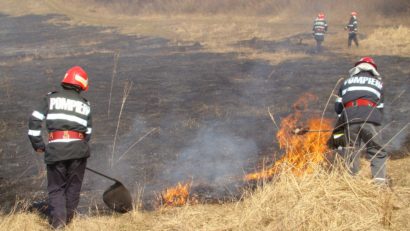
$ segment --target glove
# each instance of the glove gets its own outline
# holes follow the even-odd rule
[[[332,133],[327,143],[328,147],[332,149],[337,149],[340,147],[346,147],[347,143],[347,140],[345,131],[344,127],[340,127],[342,128],[336,128]]]
[[[44,153],[45,151],[45,146],[42,142],[42,144],[33,144],[33,146],[34,150],[38,153]]]

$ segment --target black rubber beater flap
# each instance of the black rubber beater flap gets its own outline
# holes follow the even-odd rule
[[[107,206],[117,212],[124,213],[125,213],[132,210],[133,206],[132,198],[129,191],[128,190],[121,182],[117,181],[112,185],[104,192],[103,196],[103,200]]]

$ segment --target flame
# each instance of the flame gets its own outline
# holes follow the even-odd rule
[[[162,193],[161,194],[163,205],[168,206],[182,206],[184,205],[188,202],[190,185],[189,183],[180,183],[180,182],[174,187],[168,188]]]
[[[332,130],[332,121],[326,118],[322,118],[318,115],[312,117],[312,114],[318,114],[308,110],[308,106],[310,102],[317,101],[317,97],[311,93],[306,93],[295,102],[293,106],[295,112],[282,120],[280,128],[277,134],[280,149],[284,150],[284,154],[281,159],[277,160],[273,166],[258,172],[248,174],[245,176],[245,180],[255,180],[271,178],[274,175],[281,171],[282,167],[289,167],[294,175],[301,175],[305,173],[312,173],[315,164],[324,164],[326,159],[326,154],[329,150],[326,144],[331,132],[309,132],[303,135],[295,135],[293,132],[296,127],[301,127],[297,125],[301,123],[306,124],[309,130]],[[306,122],[304,122],[303,117],[311,116]]]

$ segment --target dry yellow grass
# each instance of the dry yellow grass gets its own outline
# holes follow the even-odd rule
[[[410,165],[410,158],[389,161],[389,173],[394,181],[393,189],[376,186],[369,179],[367,171],[354,178],[342,170],[329,172],[319,167],[313,174],[297,177],[289,172],[282,173],[272,181],[255,190],[245,193],[243,201],[228,203],[221,205],[194,205],[177,208],[167,208],[152,212],[135,211],[122,215],[105,215],[89,217],[83,216],[77,218],[64,230],[228,230],[389,230],[402,230],[409,225],[408,213],[410,215],[410,178],[407,173]],[[44,230],[48,228],[47,222],[37,215],[22,211],[0,215],[0,230]]]
[[[405,26],[400,26],[398,27],[393,27],[381,28],[375,29],[373,33],[370,34],[367,38],[362,41],[363,49],[369,50],[373,53],[377,55],[390,55],[410,57],[410,44],[409,40],[410,36],[410,28]]]
[[[343,172],[325,172],[321,168],[312,174],[299,178],[287,173],[282,174],[272,182],[246,194],[243,201],[217,205],[199,205],[165,209],[152,212],[134,211],[125,215],[78,217],[65,230],[337,230],[402,230],[410,226],[410,178],[407,174],[410,170],[410,158],[389,162],[389,172],[394,182],[393,190],[378,187],[372,184],[366,171],[355,179]],[[0,11],[12,15],[60,13],[69,17],[72,24],[81,24],[116,27],[122,33],[136,35],[161,36],[177,43],[181,41],[200,42],[208,51],[221,52],[239,52],[241,57],[246,58],[267,60],[273,64],[279,63],[283,60],[305,58],[308,54],[293,52],[270,53],[247,48],[235,48],[230,45],[239,41],[255,38],[272,41],[277,41],[292,35],[304,32],[309,33],[311,29],[311,21],[295,23],[290,27],[283,27],[279,30],[281,15],[270,16],[216,15],[165,15],[153,14],[140,16],[115,14],[106,9],[91,5],[79,7],[74,3],[70,4],[55,0],[41,0],[28,3],[22,0],[1,0]],[[346,33],[342,29],[327,37],[324,45],[341,53],[409,56],[410,33],[408,26],[390,27],[376,28],[367,28],[361,29],[369,36],[361,42],[362,47],[355,50],[346,50]],[[44,230],[48,228],[47,222],[36,214],[21,211],[0,215],[0,230]],[[313,38],[308,44],[314,45]]]

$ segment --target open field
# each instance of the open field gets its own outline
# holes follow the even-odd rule
[[[25,210],[25,203],[45,198],[45,173],[42,157],[33,153],[27,138],[27,119],[34,105],[49,91],[57,89],[65,70],[75,64],[82,65],[90,75],[90,89],[85,95],[91,101],[94,114],[94,135],[91,143],[92,153],[88,165],[121,180],[131,191],[139,209],[127,214],[111,214],[101,200],[101,194],[112,183],[87,172],[85,178],[79,216],[65,230],[403,230],[409,226],[410,200],[409,153],[410,147],[409,120],[410,32],[409,1],[344,1],[343,5],[336,1],[268,1],[216,0],[150,1],[79,1],[39,0],[29,4],[21,0],[2,0],[0,4],[0,198],[0,230],[45,230],[48,222],[40,216]],[[294,112],[292,104],[308,91],[318,99],[311,103],[304,119],[322,115],[331,121],[334,117],[332,105],[326,104],[337,81],[346,76],[349,69],[358,58],[368,54],[375,58],[386,85],[386,100],[384,138],[391,157],[388,172],[393,181],[393,188],[380,188],[370,183],[367,162],[361,175],[354,179],[342,171],[327,172],[320,168],[299,178],[285,171],[261,187],[243,191],[247,184],[242,181],[244,175],[282,155],[276,136],[278,127],[285,117]],[[157,194],[179,182],[190,182],[201,203],[177,208],[161,208]],[[329,31],[324,43],[324,53],[315,53],[311,30],[314,17],[322,8],[328,17]],[[347,49],[347,35],[343,29],[353,7],[359,12],[360,48]],[[124,91],[127,87],[132,87],[123,105]],[[118,125],[118,137],[114,137]]]
[[[202,5],[199,1],[157,1],[147,4],[142,1],[134,1],[135,5],[121,1],[102,1],[97,4],[92,0],[88,0],[86,5],[83,1],[71,1],[70,5],[57,0],[38,1],[34,4],[28,5],[18,1],[7,0],[0,3],[4,12],[18,15],[30,13],[49,14],[60,14],[66,16],[63,21],[78,25],[88,25],[108,27],[116,31],[131,35],[142,35],[166,38],[175,43],[198,42],[214,52],[227,52],[231,51],[254,55],[258,52],[231,46],[240,41],[255,39],[266,41],[274,40],[279,41],[285,39],[293,38],[295,44],[300,42],[306,45],[313,45],[314,41],[310,38],[312,22],[318,11],[325,10],[329,23],[329,33],[325,43],[331,44],[332,50],[346,52],[346,34],[343,28],[347,22],[352,6],[360,13],[359,19],[361,23],[360,30],[365,48],[357,50],[358,54],[371,50],[378,55],[390,55],[391,50],[402,50],[393,54],[397,55],[409,55],[409,45],[405,42],[409,31],[410,21],[405,11],[409,6],[409,2],[398,0],[391,2],[382,0],[372,1],[361,1],[361,3],[348,3],[357,1],[351,1],[341,4],[324,1],[316,3],[310,8],[303,8],[311,2],[304,0],[299,0],[289,4],[284,1],[248,1],[234,0],[221,2],[217,1],[208,1]],[[57,24],[60,19],[49,20]],[[390,41],[386,44],[381,45],[382,41]],[[244,4],[232,4],[236,1]],[[193,11],[188,9],[198,9]]]

